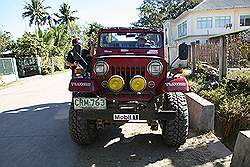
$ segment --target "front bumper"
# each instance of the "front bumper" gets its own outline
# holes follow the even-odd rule
[[[143,110],[137,111],[128,109],[118,110],[110,109],[106,109],[108,110],[77,110],[80,112],[77,112],[85,118],[91,120],[99,120],[97,119],[103,120],[114,121],[113,119],[113,115],[116,114],[139,114],[139,120],[174,120],[176,116],[176,111],[169,111],[171,110],[165,111],[160,111],[162,110],[155,111]]]

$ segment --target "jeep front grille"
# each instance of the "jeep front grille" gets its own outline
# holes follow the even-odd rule
[[[146,73],[145,67],[135,66],[137,67],[133,66],[132,67],[130,66],[125,66],[127,67],[123,66],[122,67],[118,66],[112,66],[112,75],[118,75],[120,76],[124,79],[125,83],[125,89],[130,89],[129,83],[131,79],[132,78],[136,75],[140,75],[144,77],[145,77],[145,71]]]

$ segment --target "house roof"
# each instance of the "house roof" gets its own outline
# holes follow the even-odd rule
[[[187,15],[191,12],[196,11],[214,10],[232,9],[235,8],[250,8],[250,0],[203,0],[202,2],[192,9],[188,10],[184,12],[179,16],[175,19],[174,20],[174,21],[178,20]]]
[[[250,0],[205,0],[202,2],[194,8],[193,7],[192,11],[209,10],[227,9],[234,8],[245,8],[250,7]]]
[[[217,35],[212,36],[208,37],[211,38],[209,39],[221,37],[226,35],[237,34],[241,32],[248,31],[250,32],[250,28],[246,28],[248,29],[234,31],[233,32],[225,33]]]
[[[0,52],[1,56],[2,55],[12,54],[13,52],[9,50],[8,50],[4,52]]]

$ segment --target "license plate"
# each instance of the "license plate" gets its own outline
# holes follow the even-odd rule
[[[77,97],[79,98],[75,98],[73,99],[74,105],[74,109],[90,109],[105,110],[107,108],[106,105],[106,99],[104,98],[87,98]]]
[[[125,121],[128,120],[139,120],[139,114],[113,114],[113,120]]]

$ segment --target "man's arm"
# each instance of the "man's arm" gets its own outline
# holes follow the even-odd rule
[[[72,67],[73,66],[77,66],[78,63],[77,62],[71,63],[67,61],[66,62],[66,66]]]

